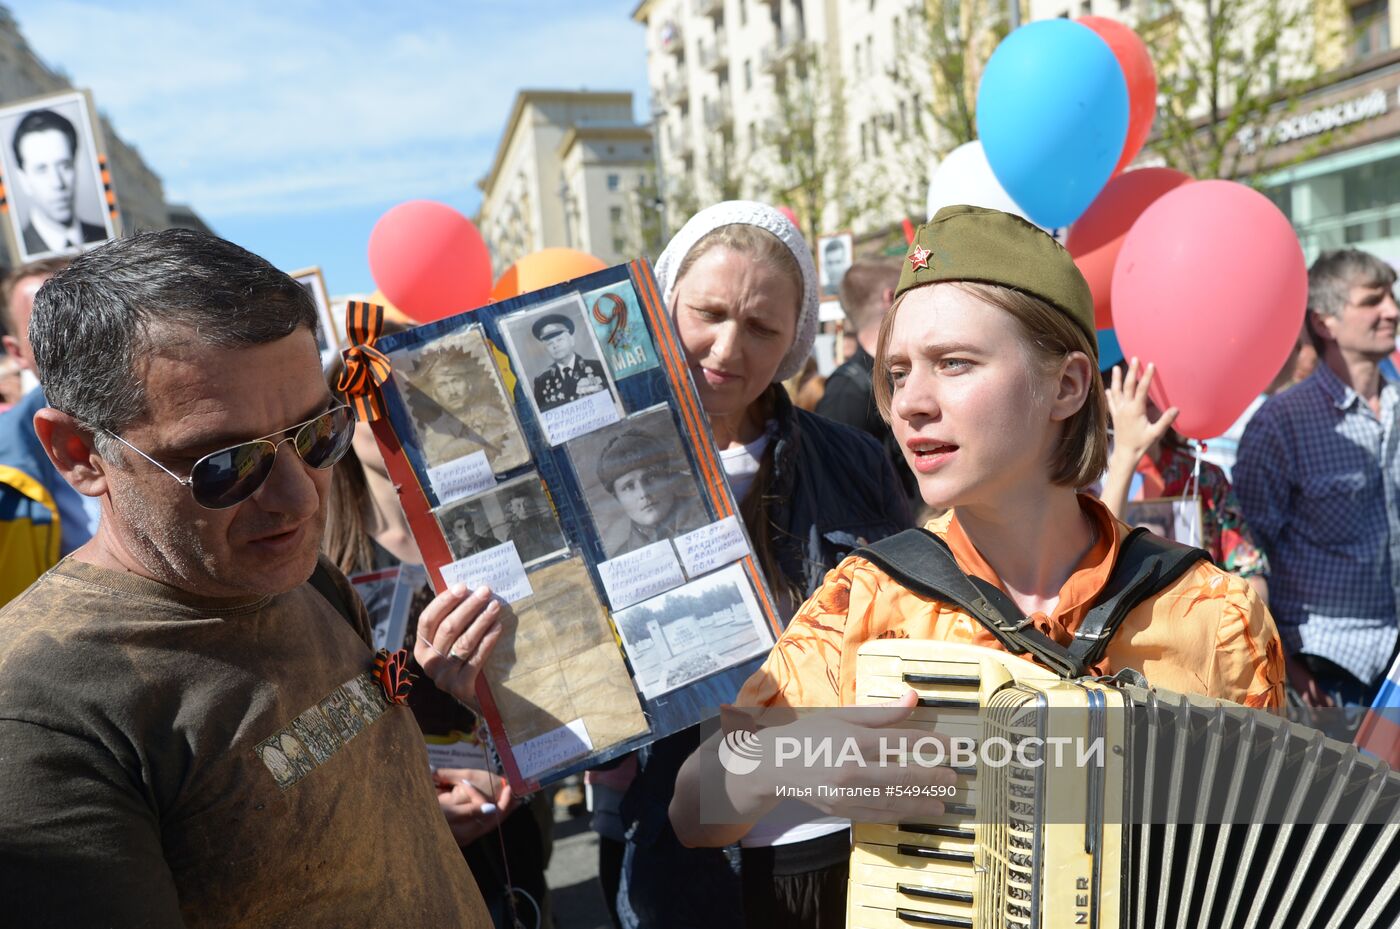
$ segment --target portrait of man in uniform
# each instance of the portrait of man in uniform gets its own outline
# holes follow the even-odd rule
[[[576,349],[575,340],[576,323],[569,316],[562,314],[547,314],[534,321],[531,331],[535,339],[544,346],[553,363],[533,378],[533,392],[536,404],[541,412],[548,411],[588,395],[609,389],[601,361],[581,356]]]
[[[428,467],[448,463],[482,450],[496,474],[524,464],[529,458],[529,452],[480,330],[476,328],[438,340],[413,353],[394,353],[392,358]]]
[[[529,474],[500,484],[494,489],[478,496],[445,504],[434,511],[454,558],[459,560],[482,552],[508,541],[514,542],[519,559],[526,566],[567,550],[568,544],[537,474]]]
[[[607,559],[637,550],[658,541],[690,532],[712,522],[669,407],[661,406],[647,409],[568,443],[569,455],[584,487],[584,493]]]

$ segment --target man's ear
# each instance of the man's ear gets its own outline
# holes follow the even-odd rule
[[[30,367],[20,351],[19,342],[16,336],[6,334],[0,337],[0,346],[3,346],[3,352],[13,358],[19,365],[22,370]]]
[[[1309,332],[1317,338],[1326,341],[1335,341],[1335,337],[1327,324],[1327,319],[1334,318],[1308,309],[1305,317]]]
[[[54,466],[73,488],[86,496],[97,497],[105,495],[109,489],[104,470],[109,466],[95,449],[92,433],[71,416],[51,407],[45,407],[36,412],[33,425],[40,443]]]

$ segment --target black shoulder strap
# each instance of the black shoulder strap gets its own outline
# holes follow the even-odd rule
[[[959,606],[979,621],[1013,654],[1023,654],[1029,652],[1057,673],[1066,677],[1078,675],[1080,669],[1066,648],[1034,628],[1007,595],[995,586],[963,572],[943,539],[926,530],[915,528],[884,538],[853,553],[873,562],[906,587],[924,595]]]
[[[1107,584],[1077,630],[1068,651],[1086,668],[1099,661],[1112,638],[1131,610],[1149,597],[1169,587],[1198,561],[1211,558],[1206,551],[1162,538],[1140,527],[1132,529],[1121,544],[1118,557]]]
[[[1110,640],[1130,611],[1148,597],[1168,587],[1198,560],[1209,557],[1203,550],[1171,542],[1137,528],[1125,538],[1107,584],[1067,648],[1032,627],[1013,601],[994,585],[964,573],[943,540],[924,529],[911,529],[881,540],[853,553],[873,562],[910,590],[959,606],[973,616],[1013,654],[1031,654],[1062,677],[1078,677],[1101,658]]]
[[[326,567],[324,562],[319,560],[309,580],[310,583],[336,610],[359,635],[359,632],[355,614],[351,606],[345,599],[340,589],[335,583]]]

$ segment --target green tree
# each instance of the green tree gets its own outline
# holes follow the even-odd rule
[[[1253,182],[1265,166],[1270,142],[1268,126],[1297,108],[1299,96],[1315,85],[1322,70],[1317,64],[1336,54],[1344,35],[1345,11],[1329,0],[1314,4],[1293,0],[1151,0],[1138,30],[1151,50],[1160,88],[1154,132],[1146,147],[1171,166],[1198,178],[1229,178]],[[1334,138],[1325,132],[1281,164],[1276,157],[1267,162],[1271,170],[1309,157]]]
[[[868,206],[869,200],[853,176],[853,165],[845,143],[847,127],[844,86],[838,69],[830,68],[820,47],[804,39],[788,43],[767,63],[774,80],[775,110],[763,126],[755,194],[792,209],[797,214],[803,235],[812,243],[830,220],[838,229],[846,226]]]

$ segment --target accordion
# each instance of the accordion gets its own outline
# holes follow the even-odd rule
[[[956,791],[938,812],[916,822],[854,825],[847,910],[848,929],[923,927],[990,929],[1266,927],[1350,929],[1400,926],[1400,782],[1384,763],[1309,727],[1228,703],[1109,680],[1066,680],[1017,656],[976,646],[916,640],[878,640],[863,645],[857,657],[857,704],[885,703],[913,688],[921,699],[907,725],[1003,746],[995,758],[986,750],[958,768]],[[1059,739],[1059,745],[1102,746],[1090,764],[1052,764],[1042,755]]]

